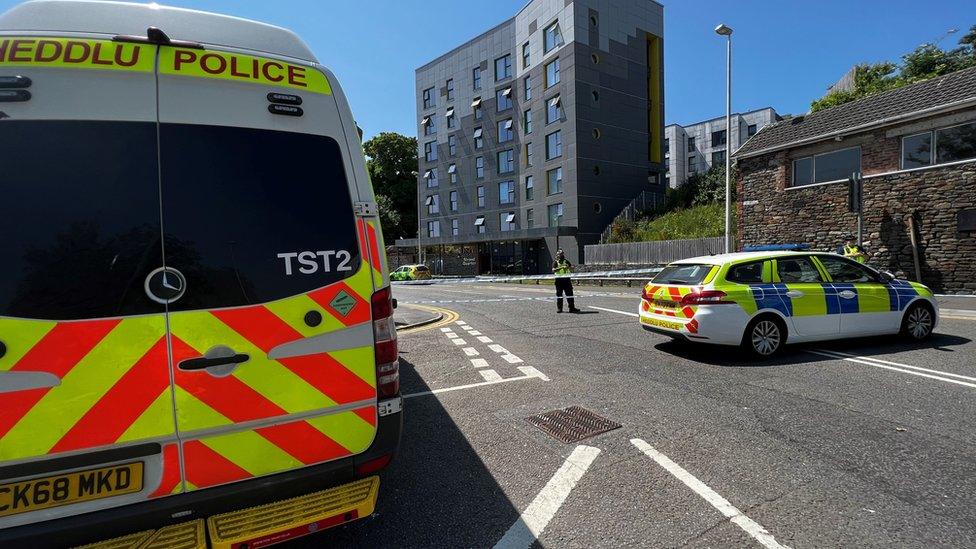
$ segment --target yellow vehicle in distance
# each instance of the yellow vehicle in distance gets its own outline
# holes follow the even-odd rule
[[[390,277],[391,281],[430,280],[432,277],[429,269],[426,265],[420,264],[413,265],[404,265],[391,272]]]

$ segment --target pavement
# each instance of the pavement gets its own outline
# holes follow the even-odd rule
[[[406,330],[416,328],[434,323],[442,319],[444,315],[441,311],[429,307],[425,307],[409,304],[398,304],[394,312],[394,321],[398,330]]]
[[[404,429],[399,455],[383,476],[375,515],[303,540],[294,546],[383,547],[976,547],[976,316],[976,298],[944,298],[944,307],[966,313],[945,316],[931,340],[919,345],[888,337],[791,346],[775,360],[760,363],[727,348],[687,346],[641,330],[635,321],[639,289],[579,288],[577,304],[586,314],[556,314],[549,287],[477,284],[462,286],[395,286],[399,314],[414,305],[451,312],[438,322],[400,334]],[[527,417],[579,405],[622,426],[576,443],[564,444],[526,421]]]

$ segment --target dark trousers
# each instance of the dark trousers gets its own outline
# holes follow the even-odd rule
[[[567,277],[563,278],[555,278],[555,286],[557,298],[557,311],[563,311],[563,295],[565,294],[568,300],[569,310],[576,310],[573,294],[573,286],[570,278]]]

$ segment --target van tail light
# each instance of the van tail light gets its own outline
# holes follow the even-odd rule
[[[378,394],[380,398],[396,396],[399,392],[399,367],[397,335],[393,315],[393,308],[392,293],[389,286],[374,293],[371,298],[371,304],[374,334],[374,343],[377,385]]]
[[[394,454],[384,454],[377,458],[361,463],[356,466],[356,472],[358,476],[363,477],[371,475],[380,471],[388,466],[392,460]]]
[[[681,305],[701,305],[724,304],[735,304],[734,300],[728,299],[726,292],[715,290],[703,290],[690,293],[682,297]]]

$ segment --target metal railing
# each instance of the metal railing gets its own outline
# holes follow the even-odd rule
[[[618,220],[623,219],[634,222],[641,213],[656,209],[663,199],[658,193],[654,193],[647,191],[641,191],[631,202],[627,204],[606,228],[601,232],[600,242],[604,243],[608,242],[611,236],[614,223]]]

